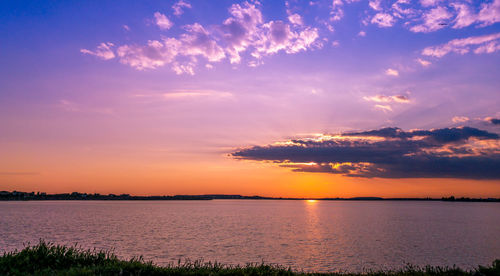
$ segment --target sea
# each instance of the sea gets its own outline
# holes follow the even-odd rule
[[[53,243],[80,247],[86,249],[111,250],[120,257],[127,259],[140,256],[159,265],[177,264],[179,262],[202,260],[233,265],[252,263],[278,264],[296,270],[325,272],[330,271],[345,271],[360,272],[370,270],[403,268],[409,264],[421,266],[457,266],[468,269],[483,265],[489,265],[496,259],[500,259],[500,203],[421,201],[341,201],[281,200],[122,201],[90,201],[0,201],[0,253],[23,249],[28,244],[35,245],[41,239]]]

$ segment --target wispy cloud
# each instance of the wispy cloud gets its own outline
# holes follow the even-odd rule
[[[459,39],[454,39],[444,44],[425,48],[422,52],[422,55],[435,57],[440,58],[452,52],[454,53],[463,54],[470,53],[468,52],[472,51],[477,54],[486,53],[492,53],[496,51],[500,50],[499,40],[500,38],[500,33],[491,34],[480,36],[475,36]]]
[[[84,107],[79,104],[75,103],[75,102],[64,99],[60,99],[58,103],[58,107],[63,110],[67,112],[74,112],[93,113],[110,115],[114,113],[112,108],[102,108],[88,107]]]
[[[371,20],[371,23],[378,25],[380,27],[392,27],[395,22],[395,20],[393,16],[389,14],[385,13],[376,13]]]
[[[426,67],[432,64],[430,61],[419,58],[416,59],[416,60],[421,66]]]
[[[304,24],[303,21],[302,17],[299,14],[295,13],[296,14],[292,14],[288,16],[288,21],[289,19],[290,23],[297,25],[302,25]]]
[[[371,101],[381,103],[397,102],[400,103],[409,103],[410,101],[409,97],[404,95],[394,95],[390,96],[382,95],[377,95],[373,96],[366,96],[362,98],[367,101]]]
[[[208,97],[213,98],[229,98],[233,97],[233,94],[228,92],[224,92],[207,90],[188,90],[184,91],[179,91],[171,92],[163,94],[164,99],[175,99],[204,98]]]
[[[374,108],[378,109],[382,111],[387,112],[393,111],[392,107],[389,105],[376,104],[375,106],[374,104]]]
[[[371,14],[371,23],[383,27],[392,27],[399,21],[412,32],[421,32],[425,33],[437,31],[449,27],[459,29],[474,25],[477,27],[485,27],[500,22],[500,0],[484,1],[477,12],[477,2],[471,1],[455,1],[423,0],[418,2],[406,0],[398,0],[389,6],[380,1],[372,0],[367,2],[369,8],[365,13]]]
[[[389,68],[385,71],[386,76],[387,75],[392,76],[399,76],[399,71],[395,69]]]
[[[212,99],[231,99],[235,96],[231,93],[226,91],[221,91],[205,89],[186,89],[182,90],[175,90],[164,93],[142,94],[136,94],[131,97],[138,98],[147,99],[154,102],[157,101],[177,100],[181,100]]]
[[[191,4],[188,2],[183,0],[179,0],[181,1],[176,2],[172,7],[174,15],[179,16],[183,14],[184,13],[184,9],[188,9],[192,8]]]
[[[406,95],[376,95],[372,96],[365,96],[362,98],[366,101],[375,103],[373,107],[384,112],[389,112],[393,111],[392,104],[402,104],[400,103],[406,104],[410,103],[410,98]],[[411,92],[407,92],[408,94]]]
[[[424,14],[422,18],[423,22],[422,24],[416,25],[410,28],[411,31],[416,32],[432,32],[443,28],[447,25],[448,19],[452,18],[452,14],[444,7],[438,7],[431,10]]]
[[[81,49],[80,52],[84,54],[94,55],[95,56],[104,60],[114,59],[115,55],[112,49],[112,48],[115,44],[108,42],[104,43],[104,42],[97,46],[96,50],[92,51],[87,49]]]
[[[452,118],[452,122],[457,123],[461,123],[469,121],[469,118],[465,116],[456,116]]]

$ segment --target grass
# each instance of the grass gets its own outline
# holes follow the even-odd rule
[[[455,267],[416,267],[410,265],[403,269],[395,271],[368,271],[361,274],[344,272],[340,273],[309,273],[293,271],[289,268],[277,265],[259,264],[249,264],[245,266],[232,266],[216,263],[199,261],[180,263],[163,267],[155,265],[151,262],[144,261],[141,257],[132,259],[128,261],[118,259],[114,254],[108,251],[84,250],[80,248],[56,245],[41,241],[36,245],[27,247],[20,251],[16,251],[0,256],[0,275],[374,275],[381,275],[460,275],[500,275],[500,260],[493,261],[492,266],[486,267],[480,266],[473,270],[465,270]]]

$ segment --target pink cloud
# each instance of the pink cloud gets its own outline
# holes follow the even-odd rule
[[[422,18],[424,22],[422,24],[411,27],[410,30],[414,32],[430,32],[438,30],[444,27],[446,23],[453,15],[444,7],[437,7],[424,14],[423,18]]]
[[[294,13],[296,14],[292,14],[288,16],[288,20],[291,21],[289,22],[295,25],[302,25],[304,24],[303,21],[302,17],[298,14]]]
[[[381,110],[385,112],[393,111],[392,107],[388,105],[384,105],[376,104],[378,105],[373,106],[377,109]]]
[[[147,45],[142,46],[134,45],[128,45],[120,46],[116,51],[121,63],[126,64],[138,70],[153,69],[160,67],[172,62],[179,52],[180,42],[173,38],[163,39],[163,42],[152,40],[148,41]]]
[[[205,57],[212,62],[219,61],[225,57],[224,50],[217,44],[215,40],[211,38],[209,33],[198,23],[193,23],[195,24],[185,26],[187,33],[181,35],[180,39],[181,45],[180,49],[182,54],[188,56],[193,56],[200,55]]]
[[[160,13],[161,12],[155,12],[154,15],[155,19],[155,23],[159,28],[163,30],[167,30],[171,28],[173,25],[173,24],[165,15]]]
[[[450,5],[455,8],[458,13],[457,14],[456,19],[455,17],[453,28],[458,29],[469,26],[470,25],[474,23],[477,19],[477,17],[469,6],[463,3],[453,3]]]
[[[377,95],[373,96],[366,96],[362,98],[367,101],[371,101],[379,103],[388,103],[392,102],[403,103],[410,103],[410,100],[408,96],[402,95],[394,95],[390,96],[382,95]]]
[[[465,116],[456,116],[452,118],[452,122],[457,123],[461,123],[469,121],[469,118]]]
[[[416,61],[421,65],[424,67],[426,67],[432,64],[431,62],[420,58],[417,58]]]
[[[393,95],[389,96],[383,95],[376,95],[374,96],[366,96],[362,98],[366,101],[371,102],[377,103],[374,106],[374,108],[384,111],[384,112],[393,111],[391,104],[391,103],[398,104],[407,104],[411,102],[409,97],[405,95]]]
[[[110,48],[114,46],[114,44],[109,42],[105,43],[104,42],[97,46],[97,47],[95,51],[93,51],[85,49],[81,49],[80,52],[84,54],[87,54],[96,56],[104,60],[114,59],[115,55],[112,49]]]
[[[481,53],[492,53],[496,51],[500,50],[498,46],[498,41],[500,38],[500,33],[496,33],[494,34],[471,37],[460,39],[456,39],[452,40],[447,43],[441,45],[429,47],[425,48],[422,52],[422,55],[435,57],[440,58],[449,53],[452,52],[460,54],[465,54],[469,52],[473,49],[474,53],[478,54]]]
[[[487,54],[495,52],[500,50],[500,44],[497,39],[497,41],[493,41],[482,45],[475,49],[474,52],[476,54]]]
[[[439,1],[440,3],[440,0],[420,0],[421,5],[425,7],[431,6],[435,6]]]
[[[341,19],[344,15],[343,10],[342,8],[343,4],[342,0],[333,0],[332,3],[332,7],[330,13],[330,21],[337,21]]]
[[[481,25],[482,27],[494,24],[495,23],[500,22],[500,0],[495,0],[491,3],[486,3],[482,4],[481,9],[478,15],[478,21],[483,23]]]
[[[369,3],[370,8],[374,9],[372,10],[380,11],[382,9],[381,6],[381,0],[370,0]]]
[[[232,5],[229,10],[231,17],[225,20],[223,24],[224,35],[225,39],[228,44],[227,51],[230,57],[230,63],[239,63],[241,60],[239,53],[246,50],[248,46],[252,44],[253,40],[255,40],[258,32],[258,25],[262,23],[262,12],[254,5],[246,2],[242,5],[236,4]]]
[[[386,75],[393,76],[399,76],[399,71],[395,70],[397,69],[388,68],[385,72]]]
[[[177,2],[176,2],[172,7],[174,15],[179,16],[183,14],[184,13],[184,9],[189,9],[192,7],[191,4],[186,1],[181,0]]]
[[[377,24],[380,27],[392,27],[395,22],[395,20],[393,16],[389,14],[385,13],[378,13],[371,19],[371,23],[373,24]]]
[[[185,32],[176,37],[165,37],[161,39],[151,40],[145,45],[130,44],[118,47],[116,53],[121,63],[126,64],[138,70],[155,69],[167,65],[177,74],[188,74],[193,75],[197,66],[199,57],[203,57],[209,62],[219,62],[227,57],[231,63],[241,63],[240,53],[248,51],[254,59],[247,63],[252,66],[263,64],[261,57],[275,54],[280,51],[292,54],[315,48],[321,48],[324,41],[319,41],[318,29],[303,25],[302,18],[297,14],[289,14],[290,24],[279,20],[263,22],[262,15],[258,5],[245,2],[241,4],[233,4],[229,9],[230,17],[223,21],[222,25],[216,26],[209,31],[197,22],[183,27]],[[83,49],[82,53],[95,55],[105,59],[114,58],[114,53],[110,48],[113,44],[101,44],[95,52]],[[155,12],[155,24],[162,29],[169,29],[173,25],[163,13]]]

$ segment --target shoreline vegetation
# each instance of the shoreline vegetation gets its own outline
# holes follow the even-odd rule
[[[323,201],[346,200],[394,201],[446,201],[469,202],[500,202],[500,198],[471,198],[465,197],[455,198],[454,196],[438,198],[388,198],[376,197],[328,198],[299,198],[277,197],[248,196],[236,195],[211,194],[203,195],[176,195],[170,196],[166,195],[160,196],[138,196],[126,194],[119,194],[121,195],[111,194],[105,195],[97,193],[84,193],[74,192],[70,193],[50,194],[40,192],[0,191],[0,201],[19,201],[42,200],[216,200],[226,199],[261,200],[318,200]]]
[[[404,275],[472,275],[483,276],[500,275],[500,260],[495,260],[491,266],[480,266],[471,270],[466,270],[456,267],[435,267],[431,266],[421,267],[409,265],[399,270],[385,270],[379,271],[367,270],[361,273],[343,272],[334,272],[322,273],[295,271],[284,266],[259,263],[238,266],[226,265],[219,263],[198,261],[173,264],[166,266],[159,266],[144,260],[140,256],[127,261],[120,259],[110,251],[85,250],[79,247],[70,247],[49,243],[41,240],[38,244],[33,246],[29,245],[20,251],[5,253],[0,258],[0,275],[215,275],[351,275],[365,275],[376,276],[391,275],[395,276]]]

